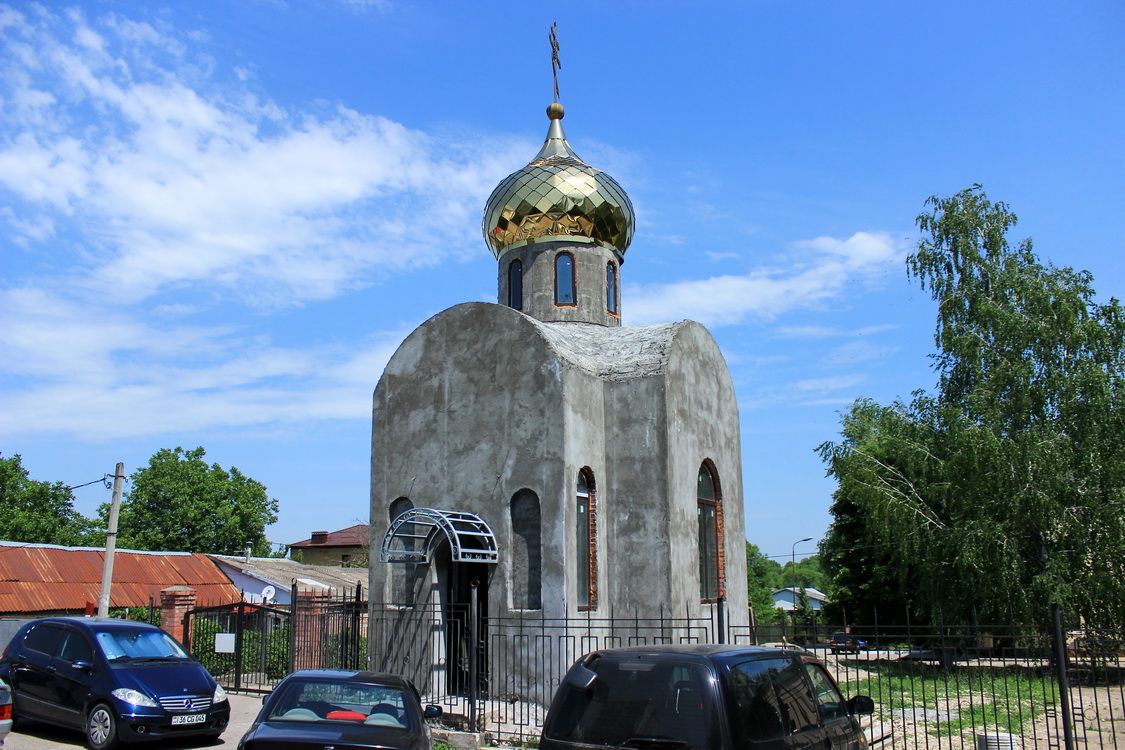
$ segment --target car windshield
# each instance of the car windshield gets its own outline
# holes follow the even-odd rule
[[[589,690],[581,690],[564,682],[551,732],[551,738],[565,741],[658,750],[704,749],[718,746],[720,742],[717,717],[705,694],[711,681],[709,670],[696,663],[656,662],[639,659],[595,657],[586,667],[598,675]]]
[[[272,721],[317,722],[346,722],[393,729],[416,729],[419,725],[417,716],[401,689],[387,685],[357,682],[349,680],[307,679],[292,681],[273,699],[266,720]]]
[[[107,660],[150,659],[181,659],[189,657],[174,639],[159,630],[107,630],[96,633],[96,640]]]

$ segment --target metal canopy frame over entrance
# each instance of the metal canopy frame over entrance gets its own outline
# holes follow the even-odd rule
[[[424,508],[414,508],[404,512],[391,523],[382,541],[379,559],[388,563],[430,563],[435,550],[443,537],[449,541],[452,561],[496,564],[498,560],[497,544],[493,532],[484,520],[472,513]]]

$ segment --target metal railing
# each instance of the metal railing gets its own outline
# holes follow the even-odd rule
[[[289,670],[304,668],[370,669],[401,674],[414,682],[426,701],[444,705],[447,721],[509,741],[530,743],[537,740],[550,700],[572,662],[591,651],[622,646],[689,643],[770,644],[804,649],[823,661],[847,697],[862,693],[873,697],[877,709],[864,726],[873,748],[938,750],[973,747],[988,735],[991,747],[1058,748],[1125,748],[1125,631],[1080,629],[1054,637],[1050,627],[1032,628],[1010,624],[961,626],[837,626],[816,618],[797,624],[729,625],[720,606],[703,618],[659,609],[654,618],[607,608],[575,617],[551,618],[535,611],[489,618],[472,605],[368,605],[358,588],[353,592],[293,592],[294,608],[247,604],[193,610],[185,619],[191,650],[229,688],[267,691]],[[832,643],[832,636],[847,629],[857,648]]]

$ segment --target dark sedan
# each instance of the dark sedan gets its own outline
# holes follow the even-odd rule
[[[316,747],[377,748],[391,750],[430,750],[430,732],[424,720],[439,717],[443,710],[434,704],[421,708],[419,693],[410,682],[399,676],[367,672],[324,670],[302,670],[289,675],[264,699],[264,704],[255,721],[239,743],[239,750]]]

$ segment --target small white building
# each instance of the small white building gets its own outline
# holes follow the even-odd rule
[[[801,587],[788,587],[773,590],[774,607],[788,612],[797,609],[801,590]],[[823,592],[811,587],[805,587],[804,591],[809,603],[810,608],[814,611],[821,611],[827,602],[827,597]]]

